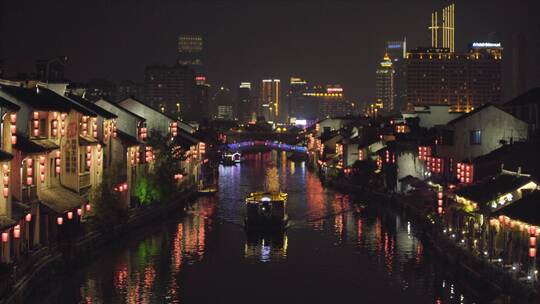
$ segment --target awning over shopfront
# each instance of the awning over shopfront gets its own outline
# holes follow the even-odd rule
[[[31,141],[38,145],[42,147],[47,151],[51,151],[59,148],[59,146],[57,144],[50,140],[46,139],[35,139]]]
[[[83,135],[79,136],[79,145],[82,146],[88,146],[95,145],[99,144],[99,141],[96,139],[92,137],[86,136],[81,136]]]
[[[41,203],[54,211],[58,213],[62,213],[69,210],[76,208],[83,205],[83,204],[87,203],[87,199],[72,191],[66,188],[62,187],[56,187],[43,190],[40,194],[40,199]]]
[[[17,221],[18,221],[24,218],[26,214],[27,214],[31,211],[31,207],[25,204],[15,200],[13,200],[12,209],[12,213],[11,218]]]
[[[53,142],[45,139],[41,140],[31,140],[25,137],[26,136],[17,135],[17,143],[12,147],[18,150],[25,154],[37,154],[49,152],[60,147]]]
[[[4,216],[0,216],[0,231],[3,231],[12,227],[16,225],[17,223],[16,221],[8,217]]]
[[[2,150],[0,150],[0,162],[10,161],[13,157],[13,155],[9,153]]]

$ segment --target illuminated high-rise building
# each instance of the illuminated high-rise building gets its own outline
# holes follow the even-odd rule
[[[388,55],[388,52],[384,56],[383,60],[380,64],[380,67],[376,71],[376,85],[375,96],[377,104],[382,104],[382,108],[387,112],[390,112],[394,110],[394,99],[395,95],[394,86],[394,76],[395,72],[394,70],[392,61]]]
[[[203,38],[199,35],[195,35],[181,34],[178,38],[178,63],[182,65],[186,65],[191,67],[198,66],[202,66]]]
[[[406,65],[407,81],[407,102],[409,107],[416,105],[449,105],[453,111],[468,111],[486,103],[499,103],[501,98],[501,70],[502,48],[500,43],[476,42],[471,44],[468,52],[452,52],[447,48],[420,48],[412,50],[407,53]]]
[[[432,13],[431,18],[431,25],[429,28],[431,31],[432,48],[447,48],[451,52],[455,51],[455,8],[455,4],[451,4],[448,6],[444,7],[441,14],[436,11]]]
[[[290,77],[289,89],[287,93],[287,100],[289,111],[289,118],[302,120],[315,120],[318,116],[318,104],[314,99],[304,95],[304,93],[308,92],[308,85],[306,81],[301,78],[297,77]]]
[[[394,89],[394,110],[399,111],[404,109],[406,105],[406,98],[407,94],[406,89],[407,88],[406,81],[405,61],[407,49],[407,45],[406,38],[404,38],[403,41],[398,40],[396,41],[388,41],[386,47],[387,53],[390,58],[392,62],[392,66],[394,70],[394,79],[393,83]]]
[[[238,86],[237,101],[237,108],[238,118],[240,122],[245,123],[254,122],[254,118],[256,118],[256,108],[253,103],[253,99],[251,91],[251,82],[243,82]]]
[[[261,115],[269,122],[279,122],[281,119],[280,113],[281,109],[281,84],[279,79],[266,79],[262,81],[261,90],[261,97],[260,95],[261,103]]]

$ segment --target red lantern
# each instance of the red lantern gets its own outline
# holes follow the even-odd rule
[[[57,217],[57,223],[58,225],[62,225],[63,223],[63,217]]]
[[[9,236],[8,232],[3,232],[2,235],[2,242],[7,243],[9,240]]]
[[[90,212],[91,210],[91,205],[90,204],[86,204],[85,207],[87,212]]]
[[[30,213],[28,213],[25,217],[25,221],[27,222],[31,222],[32,218],[32,214]]]
[[[529,243],[530,247],[536,247],[536,238],[535,236],[531,236],[529,239]]]
[[[69,211],[68,213],[67,211],[67,217],[69,220],[73,219],[73,212]]]
[[[14,228],[13,233],[15,239],[16,237],[16,239],[20,238],[20,225],[16,225]]]
[[[83,209],[79,208],[77,210],[77,215],[80,216],[82,215],[82,210]]]
[[[529,257],[533,258],[536,257],[536,248],[529,248]]]

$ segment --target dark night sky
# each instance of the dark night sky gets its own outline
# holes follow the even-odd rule
[[[33,59],[64,55],[69,57],[67,75],[71,80],[82,81],[96,76],[116,80],[130,79],[142,81],[144,65],[155,63],[172,64],[175,60],[178,33],[199,33],[205,36],[205,61],[210,82],[235,87],[241,81],[259,82],[261,78],[274,77],[284,80],[295,74],[315,83],[342,83],[352,100],[368,100],[374,96],[374,72],[383,54],[385,41],[407,37],[409,47],[430,45],[428,28],[431,10],[442,7],[446,2],[441,0],[315,1],[256,1],[244,2],[139,0],[135,1],[109,0],[78,1],[70,0],[30,1],[26,0],[11,1],[0,0],[0,19],[1,33],[0,57],[4,58],[9,73],[33,70]],[[509,96],[512,33],[519,31],[526,32],[528,58],[540,57],[538,49],[533,50],[532,45],[540,46],[540,24],[531,18],[539,16],[539,10],[532,8],[539,0],[456,0],[456,42],[459,49],[464,49],[469,41],[485,41],[490,32],[498,32],[505,49],[504,78],[507,82],[505,95]]]

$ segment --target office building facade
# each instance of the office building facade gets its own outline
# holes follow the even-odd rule
[[[447,48],[418,48],[407,53],[406,64],[407,82],[407,101],[409,108],[413,105],[450,105],[451,110],[468,112],[477,107],[486,103],[499,103],[501,99],[501,72],[502,48],[500,43],[473,42],[468,52],[453,53]]]
[[[158,109],[162,112],[175,117],[180,118],[191,110],[190,107],[193,103],[195,92],[195,73],[191,68],[181,65],[170,66],[154,65],[146,67],[145,72],[145,100],[147,104],[154,108]]]
[[[392,61],[387,53],[386,53],[379,67],[376,71],[376,85],[375,96],[377,104],[382,104],[382,108],[387,112],[392,112],[394,109],[394,96],[395,98],[394,77],[395,72],[394,70]]]
[[[277,122],[281,120],[281,93],[281,83],[279,79],[264,79],[261,84],[260,107],[260,115],[264,117],[267,122]]]

